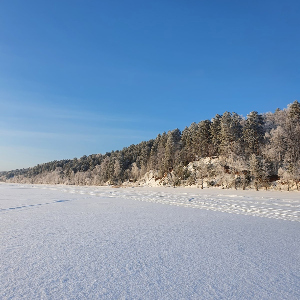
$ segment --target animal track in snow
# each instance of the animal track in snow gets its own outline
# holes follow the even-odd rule
[[[19,206],[4,208],[0,208],[0,212],[11,211],[15,210],[19,210],[23,209],[30,208],[38,207],[51,204],[60,203],[71,201],[72,200],[53,200],[55,201],[43,203],[31,204],[17,205]]]
[[[279,197],[265,196],[251,195],[254,191],[250,191],[248,196],[246,191],[244,195],[228,194],[219,194],[213,195],[208,193],[202,194],[202,191],[198,193],[179,192],[170,188],[170,192],[160,191],[154,191],[149,188],[133,188],[115,189],[112,191],[110,187],[75,187],[69,188],[63,187],[62,191],[70,193],[76,193],[103,198],[117,198],[163,204],[181,206],[189,208],[209,210],[237,214],[249,215],[254,216],[300,222],[300,199],[280,199]]]
[[[274,197],[274,193],[270,192],[270,196],[263,196],[258,193],[256,194],[252,191],[246,191],[242,195],[232,194],[218,194],[208,191],[199,190],[199,194],[193,190],[190,192],[183,192],[178,189],[166,189],[162,188],[161,190],[148,188],[126,188],[114,189],[107,187],[55,186],[41,186],[42,189],[54,190],[67,193],[85,195],[89,197],[112,198],[131,199],[131,200],[178,206],[189,208],[209,210],[237,214],[247,215],[284,220],[300,222],[300,197],[295,199],[289,199],[282,194],[283,198],[278,197]],[[26,205],[22,205],[1,209],[0,212],[17,210],[36,207],[43,205],[58,203],[62,203],[74,200],[55,200],[49,203],[42,203]],[[37,186],[31,186],[31,188],[37,188]]]

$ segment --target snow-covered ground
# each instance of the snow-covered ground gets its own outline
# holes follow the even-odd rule
[[[215,189],[163,188],[132,188],[88,187],[34,185],[0,184],[0,299],[273,299],[300,299],[300,192],[240,191]]]

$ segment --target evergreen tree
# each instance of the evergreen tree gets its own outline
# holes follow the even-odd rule
[[[137,180],[141,179],[147,171],[152,171],[152,176],[161,177],[167,173],[169,177],[169,183],[176,185],[180,183],[185,184],[194,183],[207,177],[207,182],[214,182],[227,187],[244,188],[249,184],[251,179],[256,188],[263,187],[268,188],[270,177],[276,178],[281,177],[281,182],[291,188],[299,188],[300,176],[300,105],[298,101],[294,101],[287,109],[278,109],[274,112],[261,115],[254,111],[249,114],[246,120],[235,113],[226,112],[222,115],[216,115],[211,121],[207,120],[192,124],[184,129],[182,133],[177,129],[158,135],[156,139],[123,148],[121,151],[112,151],[103,155],[99,154],[85,155],[79,159],[52,161],[29,168],[0,173],[0,180],[11,182],[34,183],[89,184],[121,183],[129,179]],[[220,163],[219,167],[207,163],[207,157],[215,159]],[[201,168],[193,171],[187,165],[192,162],[196,165],[201,162]]]
[[[242,132],[241,117],[234,113],[225,112],[222,116],[220,120],[220,129],[221,127],[220,134],[220,152],[223,156],[227,157],[230,153],[234,152],[239,152],[240,144],[241,142]]]
[[[178,157],[179,156],[180,148],[181,133],[179,129],[174,129],[176,130],[170,131],[167,134],[167,138],[165,148],[165,155],[163,163],[163,167],[164,171],[165,172],[173,168]]]
[[[220,151],[220,147],[222,139],[221,138],[221,121],[222,115],[221,117],[218,113],[212,120],[210,128],[211,135],[212,149],[212,155],[217,156],[219,155]]]
[[[250,155],[252,154],[259,155],[264,139],[264,134],[265,134],[263,126],[264,123],[262,115],[258,114],[255,110],[248,115],[243,130],[243,137],[245,144],[245,148],[246,154]]]
[[[197,146],[198,149],[197,154],[197,158],[206,157],[211,156],[212,150],[211,143],[211,131],[210,133],[211,122],[208,120],[203,120],[205,121],[201,121],[198,125],[198,133],[197,137],[198,141]]]

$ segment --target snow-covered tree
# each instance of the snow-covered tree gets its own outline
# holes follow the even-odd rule
[[[265,134],[263,125],[264,123],[262,115],[258,114],[258,112],[254,111],[251,112],[251,113],[247,115],[247,117],[243,130],[243,138],[245,143],[246,153],[249,155],[254,154],[259,155],[260,153],[261,147],[263,144],[264,138],[264,134]]]

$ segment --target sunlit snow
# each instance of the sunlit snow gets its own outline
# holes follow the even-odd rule
[[[0,299],[300,299],[300,194],[296,192],[254,191],[154,187],[127,188],[59,186],[0,184],[0,224],[1,228],[0,253]]]

